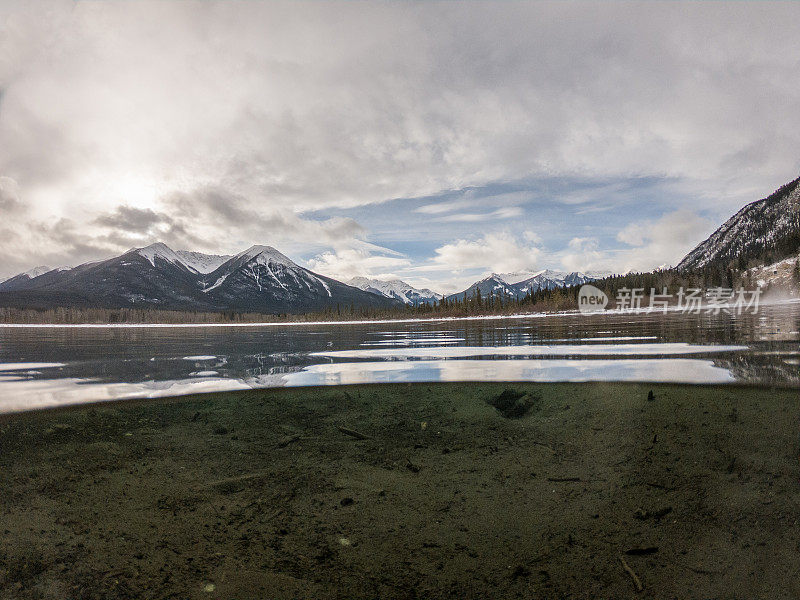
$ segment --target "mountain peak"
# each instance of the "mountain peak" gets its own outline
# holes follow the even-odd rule
[[[170,248],[162,242],[157,242],[144,247],[135,249],[131,251],[136,253],[145,258],[155,267],[155,259],[159,258],[167,262],[175,264],[183,264],[179,256]]]
[[[483,298],[492,295],[509,296],[518,299],[543,289],[552,289],[580,285],[596,278],[584,273],[576,272],[568,273],[546,269],[536,272],[523,271],[512,273],[491,273],[462,292],[450,295],[447,299],[454,299],[471,298],[479,292]]]
[[[525,271],[520,271],[508,273],[492,273],[491,276],[507,284],[512,285],[522,282],[547,272],[548,271],[531,271],[523,270]]]
[[[199,252],[179,250],[180,251],[174,251],[163,242],[156,242],[147,246],[130,250],[129,253],[135,253],[145,258],[150,262],[152,266],[155,266],[155,259],[159,258],[167,262],[177,265],[181,265],[191,272],[202,274],[208,274],[232,257],[229,255],[216,255],[206,254]]]
[[[346,284],[351,286],[358,287],[359,285],[363,285],[370,284],[373,280],[366,277],[361,276],[357,276],[345,281]]]
[[[365,277],[353,277],[345,283],[348,285],[387,298],[399,300],[404,303],[416,306],[425,303],[433,303],[443,296],[428,289],[418,289],[399,279],[383,280],[385,279],[372,279]]]
[[[147,246],[140,248],[140,250],[167,251],[167,252],[171,250],[165,243],[158,241],[160,242],[155,242]]]
[[[53,268],[46,266],[38,266],[21,274],[26,275],[32,279],[49,272],[53,270]]]
[[[242,258],[250,261],[255,260],[259,263],[265,264],[271,261],[290,266],[298,266],[293,261],[273,247],[264,245],[254,245],[247,250],[237,255],[237,258]]]
[[[178,250],[176,253],[184,265],[191,270],[201,274],[207,274],[212,272],[233,257],[230,255],[215,255],[192,251]]]

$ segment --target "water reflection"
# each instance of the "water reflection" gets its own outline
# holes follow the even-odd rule
[[[253,386],[298,385],[396,381],[511,380],[554,381],[670,381],[686,383],[735,381],[800,386],[798,371],[800,360],[800,304],[763,306],[760,315],[684,315],[679,313],[626,315],[565,315],[479,320],[273,326],[199,327],[68,327],[0,328],[0,412],[37,406],[139,396],[169,395]]]
[[[301,371],[284,376],[286,385],[307,385],[402,382],[453,381],[535,381],[539,382],[618,381],[701,383],[730,383],[735,379],[727,369],[717,367],[711,360],[677,359],[566,360],[562,359],[546,360],[516,360],[502,359],[487,361],[463,360],[447,360],[399,362],[332,363],[307,367]]]
[[[324,351],[310,353],[310,356],[342,359],[377,358],[386,360],[395,359],[409,359],[436,358],[440,359],[455,358],[502,356],[530,357],[535,356],[663,356],[691,354],[701,354],[744,351],[748,350],[748,346],[722,345],[703,345],[672,342],[672,343],[606,344],[589,344],[575,345],[569,344],[549,345],[487,346],[465,346],[441,348],[433,347],[390,349]]]

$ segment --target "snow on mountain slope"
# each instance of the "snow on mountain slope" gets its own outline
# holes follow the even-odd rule
[[[538,271],[534,272],[528,271],[518,271],[520,272],[506,273],[492,273],[492,277],[493,275],[505,283],[511,285],[515,285],[519,283],[530,279],[544,272],[545,271]]]
[[[0,280],[0,290],[10,290],[25,286],[31,281],[55,270],[53,268],[46,266],[39,266],[24,272],[2,280]]]
[[[254,246],[238,254],[201,279],[202,291],[211,302],[229,307],[250,310],[268,310],[278,312],[296,312],[334,308],[339,311],[359,306],[387,307],[397,305],[396,301],[359,290],[335,280],[317,274],[300,266],[271,246]]]
[[[355,277],[346,282],[350,286],[375,294],[383,296],[387,298],[394,298],[406,304],[416,306],[422,304],[435,302],[444,296],[429,289],[418,289],[400,280],[387,280],[373,279],[362,277]]]
[[[162,242],[142,248],[135,248],[119,256],[97,262],[83,264],[68,270],[51,270],[33,279],[22,274],[0,284],[1,299],[5,306],[50,308],[56,306],[104,307],[109,308],[147,306],[177,310],[244,310],[271,313],[303,312],[317,310],[353,311],[363,307],[388,308],[401,305],[398,301],[363,291],[305,269],[272,247],[257,245],[231,258],[190,252],[175,252]]]
[[[160,259],[170,263],[183,265],[181,258],[170,248],[163,243],[159,242],[142,248],[134,249],[133,252],[145,258],[150,262],[152,266],[156,266],[155,260]]]
[[[145,258],[154,266],[157,258],[176,265],[182,265],[192,272],[200,274],[206,274],[215,270],[221,265],[232,258],[230,255],[211,255],[198,252],[188,251],[174,251],[165,244],[158,242],[145,247],[134,249],[136,253]]]
[[[230,255],[213,255],[190,251],[180,250],[175,253],[183,264],[189,269],[201,274],[207,274],[215,270],[233,257]]]
[[[292,278],[294,283],[303,284],[311,290],[313,284],[319,283],[330,298],[332,294],[330,288],[325,280],[310,271],[301,267],[271,246],[255,245],[240,255],[248,260],[247,267],[254,276],[254,281],[258,281],[257,265],[265,267],[268,275],[277,282],[282,288],[288,289],[276,272],[282,272]]]
[[[535,272],[525,271],[511,273],[493,273],[492,276],[511,286],[523,288],[525,292],[533,287],[534,291],[548,283],[558,286],[577,285],[593,279],[598,279],[610,275],[608,273],[596,271],[584,273],[585,272],[563,272],[547,269]]]
[[[772,264],[752,268],[745,271],[745,275],[753,285],[763,288],[768,288],[782,290],[789,298],[794,298],[800,296],[800,255],[795,255],[776,262]]]
[[[46,266],[38,266],[21,274],[27,276],[32,279],[49,272],[53,270],[53,268]]]
[[[273,247],[261,245],[255,245],[244,251],[238,254],[235,258],[242,259],[264,265],[275,264],[280,264],[292,268],[302,269],[302,268]]]
[[[465,293],[467,298],[471,298],[479,292],[484,299],[490,295],[509,297],[517,299],[524,297],[529,293],[534,293],[542,289],[551,289],[579,285],[600,278],[596,276],[592,276],[579,272],[573,272],[569,273],[549,270],[535,272],[524,271],[512,273],[493,273],[477,282],[462,292],[447,297],[452,300],[463,300]]]
[[[766,198],[748,204],[731,217],[708,238],[691,251],[678,265],[679,270],[699,269],[717,262],[725,269],[732,260],[758,258],[762,251],[779,243],[788,236],[795,235],[800,227],[800,177],[782,187]]]

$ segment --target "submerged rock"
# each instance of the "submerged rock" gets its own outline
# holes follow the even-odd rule
[[[486,401],[497,410],[504,418],[515,419],[525,416],[535,404],[541,400],[541,396],[537,394],[530,394],[511,389],[506,389],[499,395]]]

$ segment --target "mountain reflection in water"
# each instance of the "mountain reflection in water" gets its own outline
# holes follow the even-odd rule
[[[500,319],[434,320],[417,322],[209,327],[0,327],[0,411],[15,411],[54,405],[138,397],[153,397],[256,387],[395,382],[474,381],[651,381],[685,383],[751,383],[763,385],[800,386],[800,302],[762,306],[758,315],[656,313],[579,315],[567,314]]]

